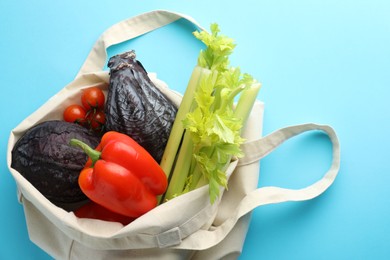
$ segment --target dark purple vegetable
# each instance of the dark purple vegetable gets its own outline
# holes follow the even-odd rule
[[[12,151],[12,160],[11,167],[18,171],[49,200],[55,204],[73,203],[82,201],[87,198],[82,192],[78,184],[78,177],[87,160],[86,154],[81,150],[69,145],[70,139],[76,138],[85,142],[92,147],[96,147],[100,140],[96,134],[77,124],[54,120],[44,122],[37,125],[28,130],[17,142]]]
[[[159,89],[153,84],[144,68],[140,62],[136,60],[134,51],[130,51],[110,58],[108,65],[110,69],[110,84],[105,108],[106,120],[106,131],[112,130],[126,134],[131,137],[149,152],[156,161],[160,162],[176,115],[177,109],[171,101],[163,95]]]

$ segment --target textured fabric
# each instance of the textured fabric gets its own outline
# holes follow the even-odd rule
[[[235,259],[240,255],[250,221],[251,211],[256,207],[267,204],[311,199],[325,191],[332,183],[337,175],[340,162],[340,154],[337,136],[331,127],[312,124],[307,124],[283,128],[261,139],[264,104],[256,101],[243,134],[247,141],[242,147],[246,156],[238,161],[232,161],[226,173],[229,179],[227,191],[221,190],[222,194],[220,200],[210,205],[207,186],[198,189],[178,197],[157,207],[126,226],[116,223],[90,219],[79,219],[71,212],[55,206],[41,194],[18,172],[10,168],[11,158],[11,151],[16,142],[26,130],[40,122],[50,119],[61,119],[63,109],[77,99],[81,89],[93,86],[99,86],[106,91],[108,84],[108,73],[101,70],[106,59],[106,47],[133,38],[182,18],[186,19],[201,28],[191,17],[167,11],[154,11],[121,22],[107,30],[98,40],[76,78],[20,124],[11,132],[7,153],[7,164],[18,186],[19,201],[23,204],[30,239],[50,255],[57,259],[218,259]],[[333,146],[333,162],[330,169],[321,180],[301,190],[292,190],[274,187],[257,188],[259,173],[259,160],[285,141],[303,132],[317,130],[325,132],[329,136]],[[156,74],[149,74],[152,80],[176,105],[180,104],[181,96],[168,88],[165,83],[157,79]],[[75,205],[68,205],[70,209]]]

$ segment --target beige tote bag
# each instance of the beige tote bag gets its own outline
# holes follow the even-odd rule
[[[232,161],[226,173],[229,178],[228,188],[217,202],[210,205],[207,186],[198,189],[178,197],[157,207],[126,226],[119,223],[77,218],[74,214],[54,205],[39,192],[18,172],[11,168],[11,152],[16,142],[26,130],[39,123],[51,119],[61,119],[63,109],[76,100],[81,89],[93,86],[98,86],[106,90],[109,78],[108,73],[102,69],[107,59],[106,49],[110,46],[136,37],[180,19],[185,19],[202,29],[193,18],[185,15],[167,11],[157,10],[140,15],[118,23],[103,33],[96,43],[76,78],[15,128],[10,135],[7,153],[7,164],[17,184],[19,201],[23,204],[30,239],[50,255],[57,259],[211,259],[235,259],[240,255],[250,221],[251,211],[258,206],[274,203],[309,200],[321,194],[332,184],[338,173],[340,162],[339,142],[333,128],[324,125],[308,124],[287,127],[261,138],[263,115],[263,103],[256,101],[243,134],[247,142],[241,146],[246,156],[239,160]],[[271,152],[286,140],[307,131],[321,131],[328,135],[333,146],[333,160],[330,169],[319,181],[303,189],[295,190],[272,187],[257,188],[259,173],[259,160]],[[157,78],[155,74],[150,74],[151,79],[167,97],[179,105],[181,100],[181,95],[169,89],[167,85]]]

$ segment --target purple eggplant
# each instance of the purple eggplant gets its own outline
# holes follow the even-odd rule
[[[84,201],[86,197],[82,192],[78,184],[78,177],[87,160],[86,154],[81,150],[69,145],[70,139],[76,138],[86,143],[92,147],[96,147],[101,139],[96,134],[77,124],[54,120],[41,123],[29,129],[16,143],[12,151],[12,160],[11,167],[15,169],[22,175],[38,190],[48,199],[56,205]]]
[[[157,162],[160,162],[177,112],[177,108],[154,84],[150,79],[142,64],[137,59],[134,51],[131,51],[111,57],[108,63],[110,70],[110,82],[105,109],[106,119],[105,127],[107,131],[117,131],[128,135],[132,138],[148,151]]]

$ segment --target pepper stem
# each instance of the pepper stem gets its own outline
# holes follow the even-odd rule
[[[77,139],[71,139],[70,141],[70,145],[72,146],[81,148],[91,159],[92,161],[92,167],[96,162],[96,161],[100,159],[101,153],[101,152],[95,150],[89,146],[85,143]]]

